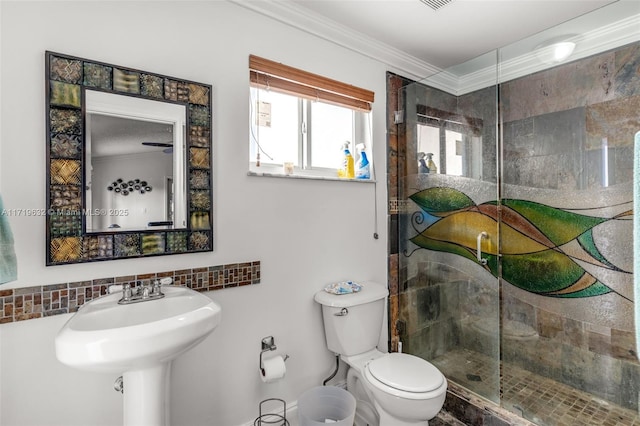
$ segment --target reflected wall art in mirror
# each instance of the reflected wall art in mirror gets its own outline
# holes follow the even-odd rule
[[[211,131],[212,89],[210,85],[52,52],[46,52],[47,162],[47,265],[52,265],[206,251],[212,251]]]

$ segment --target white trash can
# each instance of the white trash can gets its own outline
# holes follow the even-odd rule
[[[333,386],[317,386],[306,391],[298,398],[297,409],[300,426],[317,426],[329,424],[343,426],[353,426],[356,408],[356,401],[353,395],[347,391],[341,388]]]

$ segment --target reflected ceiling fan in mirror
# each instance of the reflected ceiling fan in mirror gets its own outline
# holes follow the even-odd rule
[[[162,147],[166,148],[162,150],[162,152],[168,154],[172,154],[173,152],[173,143],[165,142],[142,142],[141,144],[145,146],[158,147]]]

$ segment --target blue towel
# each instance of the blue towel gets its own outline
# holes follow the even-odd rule
[[[17,262],[14,249],[14,241],[12,232],[9,226],[8,216],[4,212],[3,202],[0,195],[0,284],[16,280],[17,278]]]
[[[636,132],[634,140],[634,152],[633,195],[634,199],[633,230],[633,251],[634,281],[634,303],[636,346],[636,356],[640,356],[640,132]]]

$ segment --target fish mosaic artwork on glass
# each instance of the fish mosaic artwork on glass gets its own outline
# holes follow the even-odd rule
[[[602,281],[584,268],[584,264],[624,274],[633,274],[610,262],[599,248],[594,233],[595,229],[612,221],[627,221],[631,224],[632,210],[623,208],[622,212],[612,217],[593,216],[579,213],[574,209],[563,209],[536,202],[517,199],[502,199],[500,203],[493,201],[477,204],[469,197],[456,189],[443,187],[432,187],[415,193],[409,197],[421,210],[413,213],[412,226],[416,233],[410,240],[416,247],[460,255],[475,261],[477,236],[486,229],[497,229],[500,220],[500,257],[496,240],[482,240],[482,254],[488,260],[484,267],[496,277],[500,274],[503,280],[526,291],[543,296],[563,298],[580,298],[604,295],[613,292],[627,300],[631,300]]]

